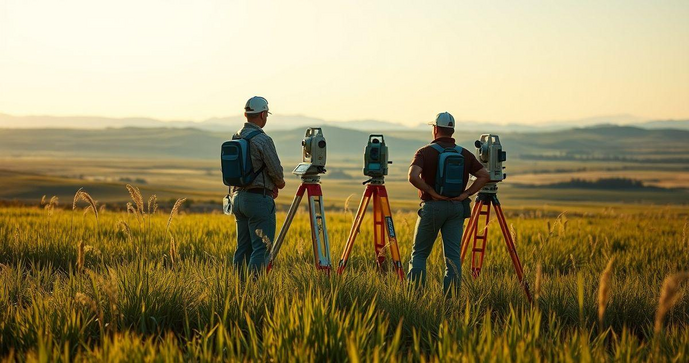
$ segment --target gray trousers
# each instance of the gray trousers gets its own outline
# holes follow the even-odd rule
[[[443,283],[444,294],[458,294],[461,278],[461,243],[465,211],[463,203],[454,201],[425,201],[419,210],[415,230],[415,234],[407,278],[424,286],[426,278],[426,261],[430,254],[439,231],[442,233],[443,251],[445,266],[445,273]]]
[[[232,213],[236,218],[237,249],[234,255],[233,263],[240,268],[248,266],[251,272],[257,272],[263,269],[267,262],[266,260],[269,252],[266,243],[257,235],[256,231],[261,230],[264,235],[269,239],[271,244],[274,240],[276,227],[275,202],[271,196],[238,191],[232,195]]]

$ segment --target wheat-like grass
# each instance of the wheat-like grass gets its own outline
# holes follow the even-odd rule
[[[535,300],[538,301],[541,293],[542,283],[542,266],[540,262],[537,265],[536,271],[535,284]]]
[[[80,189],[78,193],[77,193],[79,201],[80,200],[82,200],[86,202],[90,205],[96,219],[96,223],[98,223],[98,212],[97,203],[87,192]],[[76,209],[76,203],[73,204],[73,209]]]
[[[261,229],[256,229],[255,232],[258,237],[261,238],[262,242],[266,245],[267,251],[271,251],[272,247],[272,242],[268,236],[264,234],[263,230]]]
[[[77,263],[76,267],[78,272],[84,271],[83,270],[85,262],[84,245],[84,241],[80,240],[77,247]]]
[[[82,188],[79,188],[75,194],[75,195],[73,199],[73,203],[72,210],[76,210],[76,208],[77,204],[80,199],[80,196],[83,190],[83,186]]]
[[[176,244],[173,236],[170,232],[169,234],[170,238],[169,253],[170,260],[173,268],[176,266],[177,258],[177,253]]]
[[[43,206],[46,204],[46,195],[43,195],[40,201],[40,205]]]
[[[670,309],[674,306],[681,296],[680,286],[685,282],[689,280],[689,272],[680,272],[666,277],[662,286],[661,293],[655,318],[655,325],[654,329],[656,333],[660,333],[662,329],[662,324],[665,316]]]
[[[611,284],[612,273],[614,260],[614,257],[611,257],[606,266],[600,277],[600,281],[598,293],[598,315],[599,323],[602,329],[603,324],[603,320],[606,308],[610,298]]]
[[[155,214],[157,210],[158,207],[157,202],[157,196],[154,194],[149,198],[148,203],[148,214]]]
[[[137,211],[134,208],[131,202],[127,202],[126,207],[128,215],[129,213],[133,213],[133,214],[137,215]]]
[[[131,229],[127,223],[123,220],[119,220],[118,223],[119,230],[123,232],[127,237],[128,240],[131,240]]]
[[[178,212],[179,209],[183,202],[186,201],[186,198],[180,198],[179,200],[178,198],[174,204],[168,219],[166,227],[166,230],[169,231],[173,218]]]
[[[129,193],[131,198],[134,202],[137,208],[137,211],[141,214],[145,213],[144,212],[144,200],[142,195],[138,187],[133,186],[129,184],[126,184],[126,187]]]
[[[170,245],[169,252],[170,258],[173,268],[175,267],[177,260],[177,253],[176,244],[173,236],[170,230],[171,223],[174,217],[178,212],[181,205],[187,198],[179,198],[175,203],[172,209],[166,226],[166,230],[170,238]]]

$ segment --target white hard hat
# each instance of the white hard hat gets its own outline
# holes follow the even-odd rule
[[[435,126],[454,129],[456,123],[454,117],[448,112],[443,112],[436,115],[435,121],[430,122],[427,124]]]
[[[268,102],[264,97],[254,96],[247,101],[244,109],[247,114],[254,114],[259,113],[265,111],[269,111]]]

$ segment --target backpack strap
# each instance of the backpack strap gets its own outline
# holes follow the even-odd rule
[[[250,142],[251,139],[259,134],[261,134],[265,132],[261,129],[250,132],[246,137],[242,138],[248,141],[246,142]],[[265,161],[262,166],[254,173],[253,178],[254,180],[260,173],[261,175],[266,166]],[[264,184],[265,182],[265,176],[263,176],[264,180]]]
[[[432,143],[434,144],[430,144],[431,147],[440,153],[443,153],[445,149],[436,143]]]
[[[444,152],[448,150],[451,150],[456,151],[456,152],[461,154],[463,148],[462,147],[457,145],[454,147],[448,148],[444,148],[438,144],[437,143],[433,143],[429,145],[437,151],[442,154]]]
[[[264,131],[262,130],[256,130],[251,132],[244,138],[244,139],[248,141],[255,136],[259,134],[264,133]]]

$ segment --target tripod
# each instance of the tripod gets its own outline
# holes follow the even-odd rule
[[[467,230],[463,237],[462,243],[461,258],[463,263],[469,245],[469,241],[473,240],[472,256],[471,261],[471,273],[474,278],[478,277],[482,268],[487,240],[491,206],[493,206],[505,241],[507,250],[510,256],[520,284],[523,288],[529,302],[532,303],[532,298],[528,283],[524,278],[522,265],[517,254],[513,238],[509,230],[504,214],[497,196],[497,185],[490,185],[483,188],[477,197],[467,226]],[[478,228],[479,221],[483,215],[485,216],[482,230]]]
[[[302,182],[297,191],[289,210],[285,221],[270,251],[267,271],[271,270],[275,259],[289,229],[304,194],[308,192],[308,208],[310,217],[311,235],[314,252],[315,265],[317,270],[324,270],[329,272],[331,268],[329,242],[324,213],[324,209],[320,181],[320,176],[308,174],[301,177]]]
[[[390,253],[393,261],[393,265],[400,279],[404,281],[404,271],[402,267],[401,260],[388,197],[383,178],[379,178],[375,178],[363,183],[365,184],[371,182],[366,187],[357,211],[356,217],[353,222],[346,245],[341,257],[338,268],[338,274],[342,273],[346,267],[354,242],[360,231],[360,227],[364,216],[366,212],[369,202],[373,197],[373,203],[374,243],[374,247],[377,264],[382,271],[385,265],[385,235],[389,241]]]

